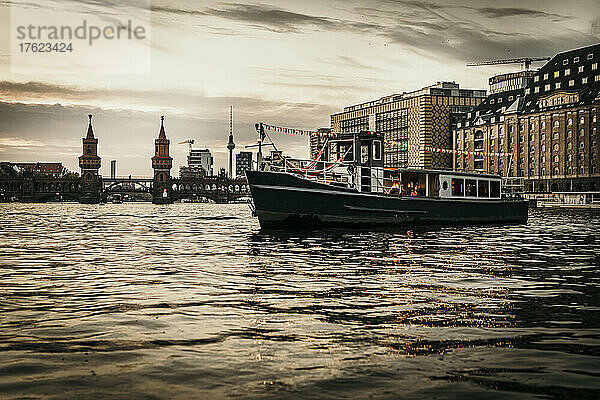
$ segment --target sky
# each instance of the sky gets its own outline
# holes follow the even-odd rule
[[[77,158],[81,153],[81,139],[87,130],[87,114],[91,113],[103,163],[101,174],[109,175],[111,158],[118,161],[118,175],[150,176],[154,144],[163,114],[174,160],[173,176],[186,161],[187,146],[178,142],[194,138],[196,148],[210,147],[215,158],[215,170],[226,166],[229,106],[233,106],[236,152],[256,142],[255,122],[302,129],[329,127],[329,116],[346,106],[400,92],[415,90],[439,81],[455,81],[465,88],[487,89],[487,79],[494,74],[519,70],[519,65],[465,67],[467,62],[519,57],[550,57],[559,52],[600,42],[600,2],[596,0],[578,1],[453,1],[379,0],[230,2],[187,0],[80,0],[0,0],[0,161],[60,161],[71,170],[78,171]],[[119,25],[131,19],[147,28],[143,40],[115,41],[99,40],[91,46],[77,44],[75,51],[68,54],[26,54],[18,50],[17,25],[50,23],[75,26],[85,18],[90,23]],[[308,158],[308,137],[272,133],[272,137],[279,148],[296,157]]]

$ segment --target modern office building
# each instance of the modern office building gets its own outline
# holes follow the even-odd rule
[[[498,76],[490,80],[490,95],[458,124],[454,132],[454,167],[458,170],[470,170],[483,171],[524,178],[526,190],[532,192],[600,190],[600,140],[598,136],[600,99],[600,44],[558,53],[539,70]],[[504,80],[502,88],[497,84]],[[498,86],[492,89],[492,82]]]
[[[245,172],[248,170],[252,170],[252,163],[253,153],[248,151],[240,151],[236,156],[236,173],[237,177],[245,177]]]
[[[452,127],[469,111],[478,105],[486,96],[486,90],[461,89],[456,82],[439,82],[419,90],[386,96],[376,100],[346,107],[342,112],[331,115],[331,133],[347,133],[371,130],[383,133],[386,141],[384,148],[384,166],[389,167],[421,167],[452,168],[452,159],[450,153],[426,151],[426,147],[452,149]]]
[[[213,176],[213,163],[214,161],[211,153],[209,149],[190,149],[190,152],[188,156],[188,167],[202,167],[206,172],[207,176]]]

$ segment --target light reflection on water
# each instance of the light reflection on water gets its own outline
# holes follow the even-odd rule
[[[261,232],[245,205],[184,204],[168,206],[137,204],[91,206],[72,204],[0,204],[0,398],[91,398],[288,397],[301,398],[378,397],[498,397],[593,398],[600,389],[600,258],[598,251],[600,213],[592,211],[532,211],[528,225],[452,227],[412,230],[286,232]]]

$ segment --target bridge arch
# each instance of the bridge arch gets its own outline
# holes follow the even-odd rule
[[[147,182],[137,180],[133,179],[123,179],[125,180],[120,180],[112,182],[109,183],[104,185],[104,191],[111,191],[117,186],[125,184],[133,184],[134,188],[132,191],[136,191],[135,187],[138,186],[145,190],[137,190],[140,191],[149,191],[151,190],[151,186],[146,184]]]

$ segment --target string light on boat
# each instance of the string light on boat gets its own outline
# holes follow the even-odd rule
[[[512,153],[504,152],[469,151],[465,150],[446,149],[428,146],[424,146],[417,144],[408,144],[404,142],[392,140],[384,140],[388,144],[395,145],[401,147],[409,147],[414,149],[445,154],[472,155],[492,156],[505,157],[510,157]],[[275,132],[300,135],[316,135],[326,137],[336,137],[335,133],[296,129],[283,127],[267,124],[262,124],[263,128]],[[376,134],[376,131],[368,131],[367,134]]]

